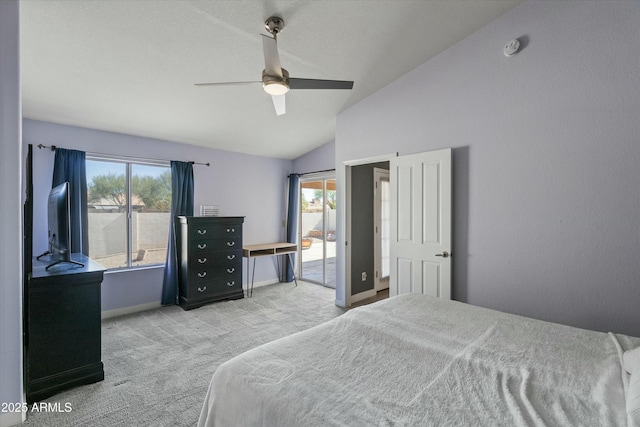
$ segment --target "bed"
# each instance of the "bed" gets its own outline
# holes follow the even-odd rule
[[[422,295],[402,295],[352,310],[324,324],[255,348],[219,366],[211,381],[197,426],[392,426],[447,425],[622,426],[633,425],[640,413],[640,338],[586,330],[531,319]]]

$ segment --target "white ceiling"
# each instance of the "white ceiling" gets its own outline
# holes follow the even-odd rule
[[[336,115],[464,38],[519,4],[523,0],[432,0],[414,1],[392,0],[211,1],[193,0],[21,0],[21,28],[23,115],[27,118],[155,138],[277,158],[293,159],[333,139]],[[292,77],[346,80],[355,81],[354,90],[292,90],[287,95],[287,115],[276,116],[271,99],[260,86],[196,87],[195,82],[260,80],[264,63],[260,33],[265,33],[264,22],[271,15],[282,16],[286,25],[278,40],[281,61]]]

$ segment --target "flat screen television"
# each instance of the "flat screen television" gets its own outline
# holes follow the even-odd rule
[[[42,255],[50,255],[51,263],[45,268],[47,269],[59,263],[68,263],[84,265],[71,259],[71,234],[70,211],[70,206],[69,183],[65,182],[51,189],[48,198],[48,252]]]

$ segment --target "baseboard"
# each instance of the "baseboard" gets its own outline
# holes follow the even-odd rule
[[[110,310],[102,311],[101,314],[101,318],[102,320],[143,311],[161,307],[161,301],[156,301],[158,302],[153,302],[139,305]]]
[[[377,293],[374,288],[370,290],[366,291],[351,296],[350,302],[350,306],[354,303],[358,302],[365,299],[374,297]]]
[[[258,282],[254,282],[253,286],[254,290],[255,288],[265,286],[274,284],[279,283],[277,279],[272,279],[270,280],[262,281]],[[247,287],[247,286],[248,285],[244,284],[244,289],[246,293]],[[251,285],[249,284],[248,286],[250,287]]]
[[[17,426],[23,423],[26,419],[26,412],[8,412],[4,413],[0,413],[0,427],[8,427]]]

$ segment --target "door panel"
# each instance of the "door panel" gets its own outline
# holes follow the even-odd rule
[[[435,297],[440,297],[439,291],[439,287],[436,285],[441,282],[440,275],[440,264],[427,261],[422,261],[422,286],[421,293]]]
[[[400,241],[411,242],[413,238],[413,223],[412,219],[413,213],[412,203],[413,199],[413,187],[412,183],[413,175],[413,171],[411,167],[398,167],[396,174],[397,184],[395,188],[397,196],[397,205],[396,212],[398,220],[395,224],[397,231],[397,239]],[[391,210],[394,211],[393,203]]]
[[[411,292],[417,292],[431,295],[446,299],[451,299],[451,256],[439,256],[451,252],[451,176],[452,172],[451,149],[436,151],[398,157],[391,160],[390,174],[391,188],[391,248],[390,295]]]
[[[440,229],[439,212],[440,208],[439,197],[439,179],[440,173],[439,168],[439,164],[423,164],[423,190],[422,194],[423,200],[423,212],[422,223],[423,237],[422,242],[438,243],[440,239],[439,236]]]
[[[406,258],[397,258],[397,272],[399,292],[396,293],[408,293],[413,292],[413,260]]]

